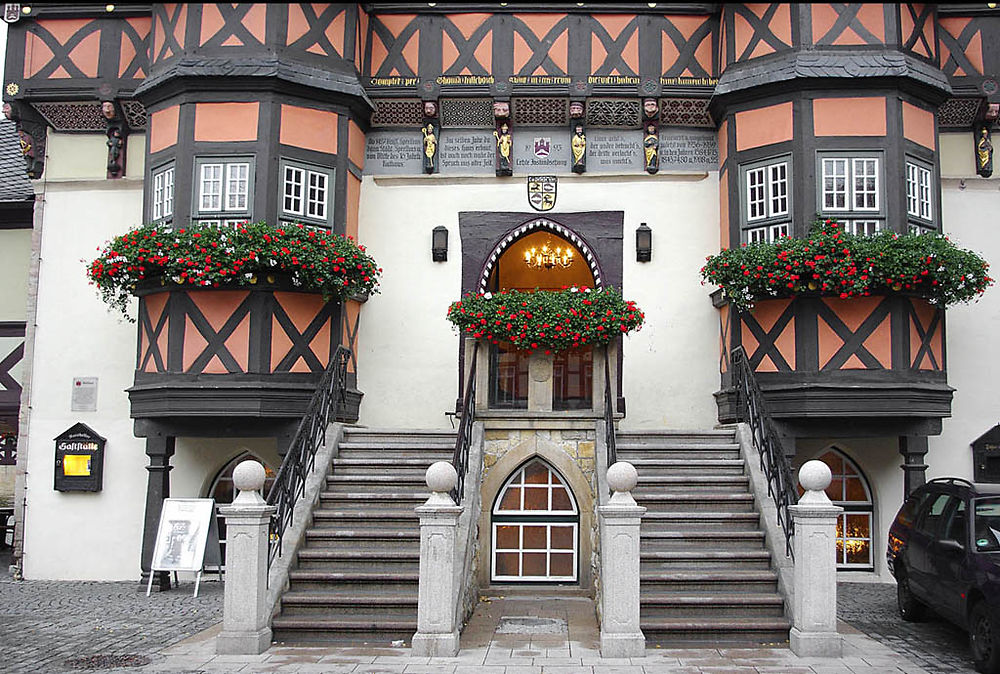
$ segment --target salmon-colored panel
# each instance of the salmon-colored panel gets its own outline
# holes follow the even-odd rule
[[[733,56],[734,60],[739,60],[748,46],[753,36],[754,32],[752,27],[748,21],[739,13],[734,16],[735,50]],[[763,40],[757,47],[759,49],[761,44],[766,44]]]
[[[735,118],[737,147],[739,151],[791,140],[793,136],[792,113],[792,102],[770,106],[736,113]]]
[[[861,45],[867,44],[866,40],[859,35],[853,28],[847,27],[833,40],[832,44],[840,46]],[[855,356],[850,357],[856,360]],[[848,369],[845,364],[844,369]],[[850,358],[848,362],[852,361]]]
[[[365,144],[366,140],[365,135],[361,128],[351,119],[348,126],[349,135],[348,142],[348,158],[358,167],[363,169],[365,161]]]
[[[363,56],[365,53],[364,44],[367,39],[369,18],[367,13],[359,4],[358,8],[359,18],[358,33],[356,41],[355,58],[355,64],[359,71],[361,70]]]
[[[388,53],[387,49],[382,40],[376,33],[372,33],[372,52],[371,73],[374,74],[379,72],[387,57]]]
[[[341,343],[351,349],[356,359],[358,352],[358,345],[356,339],[352,341],[349,332],[354,331],[358,322],[361,307],[361,303],[355,300],[348,300],[343,303],[344,315],[344,321],[343,331],[341,337]],[[349,359],[348,364],[348,371],[352,372],[356,371],[353,364]]]
[[[760,40],[754,48],[747,58],[748,60],[771,54],[777,52],[774,48],[764,40]]]
[[[984,69],[981,33],[977,31],[970,39],[964,55],[975,69],[976,73],[967,73],[959,66],[955,72],[955,76],[967,76],[977,74],[982,74]],[[953,17],[939,19],[939,26],[954,38],[958,38],[972,19],[968,17],[963,18]],[[944,67],[950,54],[947,46],[942,40],[939,44],[941,66]]]
[[[864,27],[869,32],[881,42],[885,43],[885,20],[883,10],[883,6],[879,3],[862,3],[856,15],[858,20]]]
[[[976,74],[982,74],[984,70],[982,42],[982,32],[977,32],[970,40],[965,52],[965,56],[976,70]]]
[[[168,346],[169,338],[167,326],[165,326],[157,339],[157,346],[163,362],[163,368],[156,371],[166,371],[166,367],[168,356]],[[154,362],[149,366],[155,368],[156,368],[156,363]]]
[[[168,293],[163,292],[145,296],[144,302],[151,325],[155,328],[162,315],[163,310],[166,305],[168,297]]]
[[[939,62],[943,70],[951,54],[950,50],[944,41],[940,41],[938,46],[939,50]],[[952,75],[957,77],[966,75],[963,68],[957,64],[953,74]]]
[[[757,372],[774,372],[778,371],[778,369],[769,355],[765,355],[761,360],[755,370]]]
[[[284,310],[300,334],[305,332],[311,322],[323,307],[324,303],[319,295],[287,292],[275,292],[274,297],[277,302]]]
[[[777,321],[790,303],[790,299],[782,300],[769,300],[758,302],[754,309],[753,314],[758,323],[765,332],[769,332],[774,326]]]
[[[796,366],[795,335],[795,327],[794,320],[791,319],[775,341],[775,344],[779,352],[788,364],[793,371]]]
[[[780,3],[768,26],[776,38],[777,38],[786,45],[791,45],[791,24],[790,5],[787,3]],[[762,3],[755,5],[748,5],[759,17],[763,17],[770,5],[769,3]]]
[[[820,369],[824,369],[833,357],[844,344],[843,340],[839,337],[835,331],[820,317],[817,322],[818,332],[818,342],[819,364]]]
[[[307,52],[322,56],[328,56],[327,50],[321,47],[319,43],[315,43],[306,49]]]
[[[752,359],[756,354],[759,348],[759,342],[750,330],[746,326],[742,331],[742,345],[748,357]]]
[[[828,298],[822,300],[838,317],[852,333],[856,332],[861,325],[883,300],[879,297],[859,297],[850,299]]]
[[[258,43],[263,44],[265,40],[266,30],[266,4],[260,3],[255,3],[244,16],[242,20],[243,25],[257,41]]]
[[[292,342],[276,317],[272,319],[271,340],[271,348],[270,369],[273,373],[284,357],[292,349]]]
[[[282,104],[279,140],[281,144],[289,145],[331,154],[337,154],[338,138],[338,115],[333,112]]]
[[[247,45],[241,38],[234,34],[232,34],[225,39],[221,44],[221,46],[226,47],[242,47]]]
[[[316,335],[310,343],[310,349],[323,365],[325,367],[328,363],[331,355],[330,348],[332,318],[327,320],[319,330]]]
[[[49,77],[51,79],[66,79],[71,78],[71,75],[66,71],[64,67],[60,65]]]
[[[630,72],[619,74],[634,74],[638,73],[638,31],[635,31],[628,40],[622,52],[622,56],[625,63],[630,69]]]
[[[718,133],[718,150],[719,164],[720,168],[725,165],[728,155],[728,119],[725,119],[720,126]]]
[[[479,43],[474,52],[474,56],[477,62],[489,73],[492,68],[492,32],[488,32]],[[549,53],[550,57],[558,63],[560,53],[562,53],[562,61],[565,65],[566,58],[565,53],[566,49],[565,44],[565,33],[557,39]],[[564,42],[560,48],[559,45],[560,40]]]
[[[724,373],[728,371],[729,334],[730,318],[730,309],[728,304],[719,308],[720,318],[720,335],[719,339],[720,357],[720,371]]]
[[[831,5],[827,3],[814,3],[810,5],[811,9],[812,37],[814,45],[826,36],[829,31],[834,25],[839,15]]]
[[[39,21],[40,27],[53,36],[60,45],[64,45],[80,30],[90,23],[90,19],[44,19]]]
[[[152,154],[176,144],[178,139],[178,127],[180,106],[174,105],[159,111],[151,113],[149,120],[149,149]]]
[[[442,72],[448,73],[457,60],[460,53],[454,42],[453,38],[448,33],[443,32],[441,36],[442,42]]]
[[[200,32],[199,45],[203,45],[221,30],[225,24],[221,11],[216,4],[207,3],[202,5],[202,11]]]
[[[839,369],[844,370],[868,369],[860,359],[857,354],[851,354],[845,362]]]
[[[339,56],[343,55],[345,46],[345,34],[346,10],[337,14],[326,29],[324,34],[335,52],[329,56]]]
[[[189,292],[189,296],[215,331],[218,333],[248,295],[248,291],[238,291],[207,290]]]
[[[238,363],[242,372],[246,372],[248,368],[249,354],[250,317],[248,313],[225,342],[225,347]]]
[[[939,323],[931,340],[931,349],[935,357],[938,367],[934,369],[943,369],[944,363],[943,332],[941,328],[942,323]]]
[[[406,43],[401,52],[401,55],[410,72],[417,73],[417,65],[419,61],[419,39],[417,33],[414,33]],[[392,72],[397,75],[402,75],[396,67]]]
[[[934,370],[939,369],[943,364],[943,346],[942,333],[939,323],[931,339],[931,350],[937,363],[937,368],[926,354],[918,362],[916,358],[920,351],[920,346],[922,342],[917,330],[916,322],[919,321],[920,329],[926,333],[937,313],[936,309],[924,300],[911,300],[911,304],[917,317],[911,319],[910,332],[910,344],[911,356],[914,360],[912,366],[921,369]]]
[[[94,31],[81,40],[77,46],[70,53],[70,58],[86,77],[93,78],[97,76],[98,63],[100,50],[100,31]]]
[[[194,362],[204,351],[208,344],[192,321],[190,317],[185,317],[185,332],[183,346],[182,371],[189,372]]]
[[[361,186],[361,181],[352,174],[349,174],[347,179],[346,204],[346,234],[358,239],[359,217],[359,205]]]
[[[393,36],[398,37],[402,32],[416,17],[416,15],[408,14],[385,14],[378,17],[379,21],[384,25]]]
[[[664,33],[661,37],[661,73],[668,73],[676,64],[679,54],[679,50],[672,40]]]
[[[923,109],[904,101],[902,105],[903,131],[904,137],[932,150],[936,149],[935,136],[935,124],[934,113]]]
[[[877,136],[881,137],[886,135],[886,102],[884,97],[865,97],[861,98],[818,98],[813,101],[814,132],[816,136]]]
[[[29,79],[34,76],[51,61],[54,56],[53,52],[44,43],[39,37],[29,32],[26,36],[25,57],[23,70],[25,79]]]
[[[408,27],[415,18],[415,15],[404,14],[406,15],[383,15],[378,18],[392,35],[398,38],[404,29]],[[406,44],[402,50],[402,55],[405,61],[412,72],[416,72],[417,56],[419,42],[418,31],[414,31],[408,39]],[[384,55],[378,62],[378,66],[385,59]],[[394,68],[395,74],[400,74]],[[375,67],[373,64],[373,72],[375,72]]]
[[[594,15],[594,19],[604,28],[612,39],[617,39],[625,28],[637,18],[633,15]]]
[[[303,357],[299,356],[288,370],[290,372],[298,372],[307,373],[311,371],[307,363]]]
[[[231,102],[229,103],[195,103],[195,115],[194,141],[226,142],[258,140],[258,132],[259,102]]]
[[[128,67],[136,55],[135,45],[126,31],[122,33],[119,57],[119,77],[123,77]],[[148,35],[151,25],[151,19],[148,17],[136,17],[125,20],[136,32],[139,39],[143,39]],[[136,78],[142,77],[137,73]]]
[[[598,35],[594,33],[591,38],[591,72],[597,72],[606,59],[608,54],[608,53]]]
[[[138,331],[138,342],[137,355],[136,370],[146,371],[147,372],[151,371],[150,366],[148,362],[144,366],[144,359],[147,353],[146,343],[147,341],[147,330],[141,325]],[[149,361],[153,361],[152,356]]]
[[[525,39],[520,33],[514,33],[514,72],[518,74],[526,74],[521,71],[529,61],[533,55],[533,51],[528,44]]]
[[[173,37],[177,44],[183,48],[185,45],[185,38],[187,14],[187,4],[180,5],[173,3],[163,5],[164,14],[168,17],[173,17],[177,12],[177,19],[175,25],[169,29],[173,32]],[[164,59],[176,56],[172,48],[168,48],[163,55]],[[165,39],[157,34],[157,41],[161,44],[157,48],[156,53],[159,54],[160,48]],[[165,25],[160,25],[161,31],[157,32],[162,32],[168,29]]]
[[[665,17],[680,33],[684,36],[685,40],[690,40],[692,36],[701,26],[705,24],[708,19],[698,16],[688,16],[678,15]]]
[[[905,44],[911,36],[915,25],[911,16],[907,5],[903,5],[899,5],[900,25],[902,38],[901,43]]]
[[[286,45],[291,45],[307,33],[310,27],[300,3],[291,3],[288,7],[288,21],[287,28]]]
[[[695,51],[695,59],[705,72],[713,76],[715,75],[712,63],[712,37],[710,32],[703,39]]]
[[[452,22],[467,40],[471,38],[473,34],[491,15],[484,13],[471,13],[467,14],[458,14],[448,15],[446,18]]]
[[[723,171],[720,175],[720,249],[725,249],[729,248],[730,239],[729,238],[729,205],[728,182],[728,171]]]
[[[541,39],[547,36],[560,20],[566,17],[562,14],[515,14],[514,18],[522,22],[537,38]]]
[[[883,368],[888,369],[891,367],[891,324],[890,317],[887,315],[879,325],[864,342],[863,346],[868,351],[877,359]]]

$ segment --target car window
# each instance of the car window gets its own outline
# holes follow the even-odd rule
[[[925,492],[918,495],[913,495],[905,501],[898,514],[896,519],[899,524],[909,527],[913,525],[920,506],[924,503],[929,494]]]
[[[942,516],[950,502],[954,497],[947,494],[938,494],[929,500],[921,514],[918,517],[916,529],[932,536],[941,530]]]
[[[993,551],[1000,550],[1000,498],[985,498],[974,501],[974,526],[976,549],[980,551]]]
[[[955,540],[960,543],[963,547],[968,545],[968,515],[965,502],[960,500],[956,508],[954,508],[949,516],[949,520],[942,538]]]

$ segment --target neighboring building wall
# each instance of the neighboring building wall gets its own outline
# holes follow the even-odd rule
[[[461,298],[462,257],[457,215],[464,211],[529,211],[525,179],[464,178],[443,186],[438,178],[365,178],[362,188],[360,238],[384,269],[381,291],[365,304],[360,324],[359,390],[364,391],[360,423],[374,427],[450,428],[445,412],[454,410],[458,389],[458,338],[445,318],[449,303]],[[700,285],[698,272],[706,256],[717,251],[718,175],[714,172],[652,176],[559,176],[556,208],[536,215],[559,222],[560,213],[617,210],[624,211],[623,295],[636,301],[647,316],[642,330],[623,339],[623,389],[628,412],[623,427],[706,428],[715,424],[716,410],[712,392],[718,388],[718,316],[707,296],[711,289]],[[638,264],[635,259],[635,229],[644,221],[654,230],[652,262]],[[448,262],[431,262],[431,230],[439,224],[449,228]]]
[[[32,229],[0,229],[0,288],[4,288],[0,295],[0,323],[23,323],[26,319],[26,311],[25,300],[27,289],[28,266],[30,261]],[[15,478],[15,465],[0,465],[0,501],[8,501],[13,498]],[[4,360],[25,341],[23,336],[0,336],[0,361]],[[19,385],[23,385],[25,364],[23,358],[10,369],[9,374]]]

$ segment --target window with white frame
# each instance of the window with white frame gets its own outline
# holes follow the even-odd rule
[[[883,229],[885,218],[881,152],[820,152],[818,158],[818,202],[821,214],[835,219],[843,224],[846,231],[856,234],[873,234]]]
[[[210,157],[196,158],[194,194],[194,215],[196,220],[217,224],[221,222],[242,222],[249,219],[251,210],[254,167],[252,158]]]
[[[788,236],[791,218],[790,163],[788,157],[783,157],[741,166],[741,186],[742,190],[741,219],[743,242],[750,243],[772,241],[782,236]]]
[[[286,161],[281,164],[281,218],[324,224],[328,223],[331,210],[331,192],[333,177],[333,170],[314,166]]]
[[[172,220],[174,199],[175,170],[173,164],[153,171],[152,179],[153,185],[151,203],[152,219],[155,223],[161,221],[168,222]]]
[[[929,166],[909,159],[905,163],[906,171],[905,178],[908,230],[912,232],[932,231],[936,229],[933,222],[932,193],[932,172]]]

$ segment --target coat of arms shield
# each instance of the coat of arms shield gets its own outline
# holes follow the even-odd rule
[[[555,205],[557,193],[557,180],[556,176],[528,176],[527,181],[528,202],[535,210],[543,212],[551,210]]]

